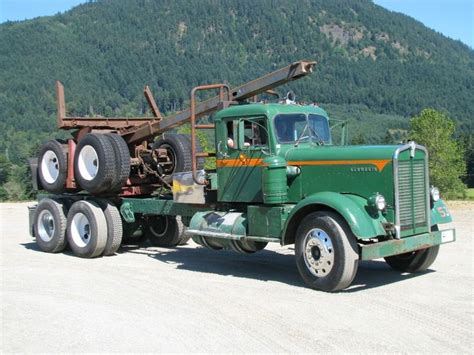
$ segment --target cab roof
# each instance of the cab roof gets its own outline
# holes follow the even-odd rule
[[[225,117],[251,116],[264,115],[269,117],[273,117],[278,114],[303,113],[311,113],[321,115],[327,118],[327,113],[321,108],[315,105],[284,104],[272,103],[265,104],[261,103],[251,103],[247,104],[242,104],[234,105],[220,111],[216,114],[215,119],[221,119]]]

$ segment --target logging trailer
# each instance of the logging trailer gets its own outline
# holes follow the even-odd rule
[[[359,260],[382,258],[394,269],[403,272],[425,271],[436,259],[440,244],[455,241],[455,230],[441,226],[452,221],[451,217],[436,188],[429,185],[428,153],[424,147],[412,142],[400,145],[358,146],[338,145],[333,141],[330,120],[324,110],[314,104],[296,103],[292,94],[276,102],[261,102],[258,97],[263,93],[275,94],[273,88],[310,75],[316,62],[300,61],[235,88],[220,84],[198,86],[191,90],[189,109],[163,117],[148,87],[143,90],[154,117],[74,117],[67,116],[63,85],[56,82],[59,129],[72,130],[72,138],[66,141],[52,140],[44,143],[39,150],[38,156],[30,161],[34,187],[45,192],[36,206],[30,208],[30,232],[41,250],[54,253],[63,251],[68,245],[76,256],[89,258],[115,254],[125,237],[139,236],[155,246],[172,248],[191,239],[201,246],[216,250],[226,249],[241,253],[253,253],[263,249],[269,243],[294,244],[296,263],[302,278],[309,287],[325,291],[342,290],[350,285],[356,274]],[[215,152],[202,152],[197,135],[198,130],[214,130]],[[196,93],[205,90],[217,91],[217,96],[198,102]],[[174,129],[183,124],[190,124],[190,135],[174,133]],[[214,168],[204,170],[204,159],[212,160]]]

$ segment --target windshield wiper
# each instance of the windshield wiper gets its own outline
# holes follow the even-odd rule
[[[323,145],[325,144],[323,140],[317,132],[316,130],[309,125],[308,126],[312,134],[316,137],[318,141],[318,145]]]
[[[299,145],[300,141],[304,136],[303,135],[306,131],[308,127],[308,123],[306,123],[306,124],[298,139],[297,140],[294,145],[296,148]]]

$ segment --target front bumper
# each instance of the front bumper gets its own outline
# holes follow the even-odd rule
[[[427,248],[434,246],[455,241],[456,237],[455,233],[455,229],[448,229],[440,231],[434,231],[430,233],[426,233],[400,239],[397,239],[360,246],[360,260],[370,260],[414,251]]]

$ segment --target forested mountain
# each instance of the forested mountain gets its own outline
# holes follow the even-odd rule
[[[366,0],[302,0],[296,1],[252,0],[104,0],[87,2],[63,14],[18,22],[8,22],[0,25],[0,152],[15,164],[23,161],[32,145],[50,135],[55,135],[55,104],[54,81],[59,79],[65,84],[68,111],[77,115],[142,115],[148,109],[141,93],[145,84],[150,85],[162,111],[167,112],[186,107],[190,89],[199,84],[227,81],[236,85],[297,60],[304,59],[316,60],[318,64],[313,75],[291,85],[299,99],[318,102],[339,118],[355,118],[354,131],[365,134],[368,141],[383,142],[385,129],[406,127],[408,117],[429,106],[446,112],[460,123],[459,129],[472,132],[474,128],[474,51],[461,43],[447,38],[407,16],[389,11]]]

